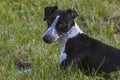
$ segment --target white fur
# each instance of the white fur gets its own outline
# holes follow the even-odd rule
[[[65,51],[65,45],[68,39],[71,38],[75,37],[79,32],[80,34],[84,33],[75,22],[75,26],[72,26],[72,27],[68,32],[63,34],[63,36],[59,39],[60,47],[60,63],[61,63],[67,58],[67,54],[63,51]]]

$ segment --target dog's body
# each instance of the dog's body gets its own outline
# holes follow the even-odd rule
[[[60,59],[60,65],[65,69],[70,65],[72,64],[75,67],[79,68],[80,70],[84,69],[86,71],[90,71],[94,68],[96,70],[97,70],[99,66],[99,72],[103,71],[104,72],[109,72],[118,70],[120,67],[120,49],[115,48],[107,45],[86,35],[78,26],[75,22],[74,20],[78,15],[77,16],[77,11],[74,9],[67,9],[66,11],[62,10],[59,10],[56,6],[50,7],[50,6],[45,8],[45,16],[44,20],[46,20],[48,24],[48,28],[44,35],[43,36],[43,40],[48,43],[50,43],[54,42],[58,40],[60,45],[60,54],[61,52]]]

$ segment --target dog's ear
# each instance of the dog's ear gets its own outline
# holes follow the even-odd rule
[[[45,13],[44,17],[44,20],[48,20],[47,19],[52,13],[58,9],[58,7],[56,6],[49,6],[45,7],[45,8],[44,12],[45,11],[44,15]]]
[[[78,15],[78,14],[77,10],[73,8],[70,8],[66,10],[72,17],[73,19],[77,17]]]

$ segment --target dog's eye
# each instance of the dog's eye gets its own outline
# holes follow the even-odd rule
[[[52,21],[51,20],[47,20],[48,25],[52,24]]]
[[[66,28],[68,28],[66,24],[62,23],[59,23],[57,27],[57,30],[60,32],[65,32],[69,29]]]
[[[61,23],[58,24],[58,29],[62,29],[65,28],[65,25]]]

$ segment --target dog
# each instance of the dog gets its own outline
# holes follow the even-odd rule
[[[103,43],[100,41],[92,38],[85,34],[80,28],[75,21],[75,19],[78,15],[78,13],[76,9],[72,8],[66,9],[68,10],[61,10],[56,6],[46,6],[44,12],[45,10],[44,21],[47,21],[48,27],[45,33],[43,34],[42,39],[47,43],[52,43],[58,41],[58,42],[60,46],[60,66],[66,70],[72,63],[72,66],[81,70],[81,71],[85,71],[86,73],[91,72],[94,68],[94,70],[98,70],[98,73],[103,72],[109,73],[110,72],[114,71],[118,71],[120,67],[120,49],[118,49]]]

